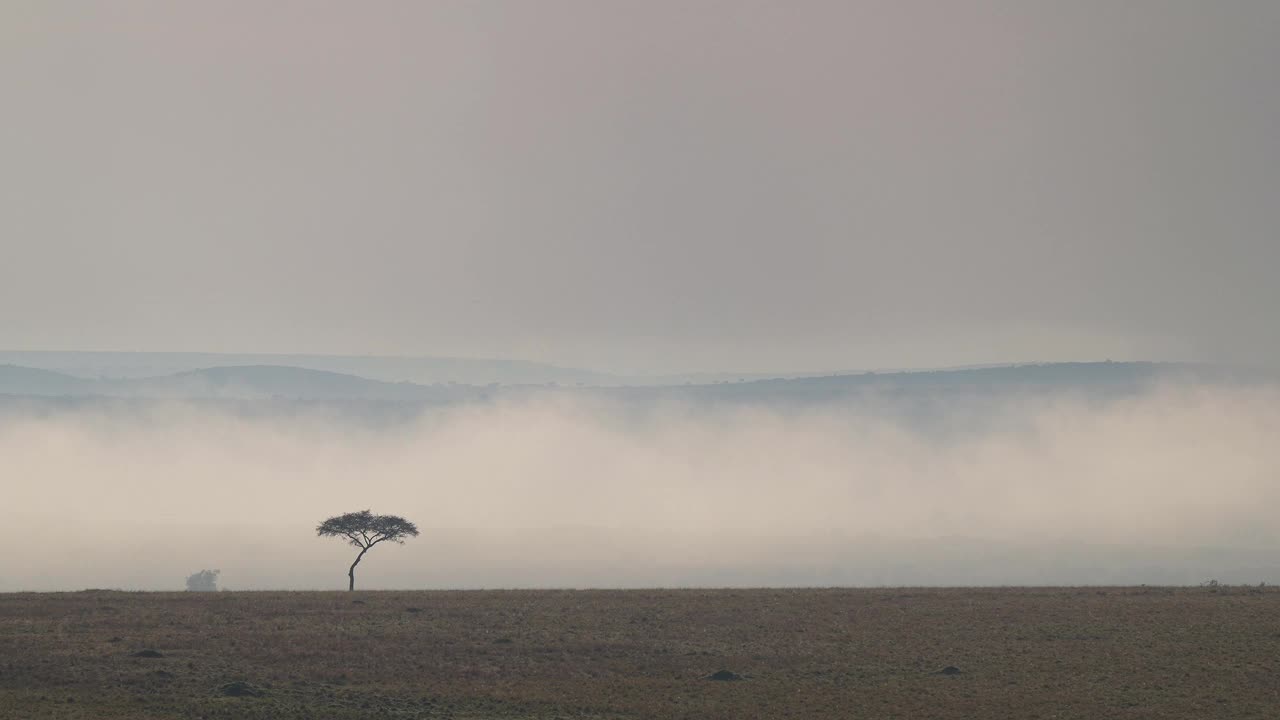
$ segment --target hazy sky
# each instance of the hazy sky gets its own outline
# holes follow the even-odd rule
[[[0,348],[499,355],[621,370],[826,369],[1085,357],[1280,361],[1280,237],[1280,2],[553,2],[66,2],[5,0],[0,15]]]

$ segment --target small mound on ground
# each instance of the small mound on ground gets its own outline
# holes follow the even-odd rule
[[[744,680],[743,676],[728,670],[720,670],[706,677],[706,679],[714,681],[735,681]]]
[[[163,654],[153,649],[144,649],[132,654],[132,657],[145,658],[161,658],[165,657]]]
[[[954,666],[947,666],[938,672],[937,674],[946,675],[957,675],[963,673],[960,669]]]
[[[220,690],[223,695],[237,697],[259,697],[263,695],[263,691],[248,683],[243,681],[235,681],[221,686]]]

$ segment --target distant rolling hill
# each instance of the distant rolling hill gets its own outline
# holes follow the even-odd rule
[[[1096,362],[1092,363],[1058,363],[920,372],[873,373],[702,384],[620,387],[508,386],[502,387],[459,384],[426,385],[407,382],[389,382],[343,373],[279,365],[215,367],[145,378],[87,379],[46,370],[8,365],[0,366],[0,395],[48,397],[99,397],[157,399],[266,399],[312,401],[366,401],[423,404],[455,403],[548,394],[615,399],[634,403],[679,402],[718,404],[806,405],[868,399],[940,402],[955,396],[996,398],[1015,393],[1075,392],[1092,396],[1134,393],[1164,379],[1189,379],[1199,382],[1258,381],[1265,375],[1202,365],[1140,362]]]
[[[896,399],[921,399],[942,400],[954,396],[998,398],[1015,394],[1076,393],[1084,395],[1128,394],[1147,389],[1162,381],[1189,381],[1203,383],[1274,381],[1275,377],[1262,372],[1195,364],[1143,362],[1073,362],[929,371],[847,374],[816,377],[787,378],[681,386],[606,388],[592,389],[594,393],[639,398],[769,404],[819,404],[842,400],[876,398],[888,401]]]
[[[251,366],[211,368],[148,378],[118,379],[85,379],[50,371],[9,365],[0,367],[0,395],[36,397],[96,397],[150,399],[219,399],[354,400],[410,402],[449,402],[484,398],[485,388],[461,385],[429,386],[406,383],[391,383],[344,374],[285,366]]]
[[[407,383],[391,383],[347,374],[285,366],[260,365],[255,366],[217,367],[178,373],[161,377],[100,382],[104,394],[149,397],[185,398],[277,398],[319,400],[350,399],[377,400],[432,400],[455,399],[460,393],[446,389]]]
[[[94,381],[84,379],[65,374],[42,369],[12,365],[0,365],[0,395],[67,396],[93,394]]]
[[[448,383],[478,385],[499,384],[542,384],[547,383],[601,385],[627,384],[626,378],[594,371],[519,360],[441,357],[355,356],[302,354],[233,354],[176,352],[0,351],[0,363],[49,370],[83,378],[144,379],[224,367],[263,366],[289,367],[330,372],[389,382],[412,382],[425,385]]]

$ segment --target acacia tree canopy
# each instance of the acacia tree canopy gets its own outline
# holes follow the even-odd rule
[[[381,541],[390,541],[403,544],[404,538],[420,535],[415,524],[401,517],[392,515],[373,515],[369,509],[328,518],[317,527],[317,534],[322,537],[335,536],[345,537],[353,546],[366,549]]]
[[[317,526],[317,535],[323,537],[341,537],[346,539],[350,545],[361,549],[349,570],[349,590],[354,590],[354,570],[366,552],[376,544],[387,541],[403,544],[406,537],[418,537],[419,532],[415,524],[401,517],[393,515],[373,515],[369,509],[328,518]]]

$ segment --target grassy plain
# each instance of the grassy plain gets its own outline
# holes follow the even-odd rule
[[[132,593],[107,591],[0,595],[0,718],[14,718],[1183,718],[1280,718],[1280,592],[1270,588],[1143,588],[317,592]],[[729,682],[706,679],[722,669],[742,676]],[[135,657],[148,649],[164,657]]]

